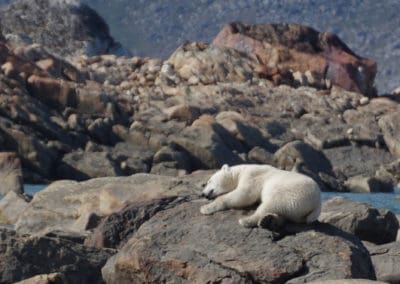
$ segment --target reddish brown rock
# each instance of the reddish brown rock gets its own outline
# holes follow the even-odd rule
[[[328,33],[321,33],[311,28],[295,24],[277,24],[249,25],[238,23],[233,23],[225,26],[213,41],[213,45],[233,48],[251,55],[258,59],[265,67],[263,74],[273,80],[279,82],[278,73],[288,78],[287,71],[294,73],[299,72],[304,75],[299,83],[307,85],[320,85],[321,79],[325,79],[325,87],[329,88],[331,82],[347,90],[358,92],[370,97],[375,96],[375,90],[373,86],[377,68],[376,62],[372,60],[358,56],[353,52],[335,35]]]

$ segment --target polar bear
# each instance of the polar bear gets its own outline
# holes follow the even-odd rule
[[[243,227],[268,227],[268,223],[272,223],[276,226],[282,226],[286,221],[309,224],[317,220],[321,210],[321,195],[319,186],[312,178],[296,172],[281,170],[268,165],[258,165],[245,164],[230,167],[225,165],[209,179],[202,193],[203,196],[209,199],[216,198],[214,201],[201,207],[200,212],[207,215],[223,210],[234,208],[244,208],[255,204],[260,203],[254,214],[240,219],[239,222]]]

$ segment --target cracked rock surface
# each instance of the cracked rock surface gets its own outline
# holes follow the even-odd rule
[[[273,239],[270,231],[262,229],[247,229],[240,226],[237,221],[246,211],[235,210],[220,212],[210,216],[202,216],[198,210],[204,201],[197,200],[181,204],[159,212],[141,226],[138,230],[119,251],[119,253],[110,258],[102,270],[103,279],[108,283],[188,283],[300,283],[317,279],[365,278],[374,279],[374,271],[367,251],[358,239],[327,224],[320,224],[306,228],[299,229],[295,235],[290,234],[277,241]]]

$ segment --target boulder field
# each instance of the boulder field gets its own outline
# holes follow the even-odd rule
[[[337,191],[388,191],[398,180],[399,152],[397,142],[399,134],[399,99],[395,96],[375,96],[372,85],[376,68],[375,62],[356,55],[336,36],[297,25],[232,25],[224,28],[211,45],[204,43],[187,43],[178,48],[167,60],[109,55],[81,55],[72,57],[67,61],[53,54],[46,48],[38,44],[12,44],[5,40],[1,41],[0,104],[0,151],[15,152],[22,163],[24,182],[36,183],[62,179],[82,180],[106,176],[125,176],[137,173],[151,173],[175,176],[181,176],[200,169],[216,169],[224,164],[265,163],[288,169],[295,167],[319,181],[324,190]],[[245,50],[240,46],[254,46]]]
[[[28,18],[20,17],[19,28],[28,35],[13,36],[13,18],[2,17],[2,30],[8,33],[0,39],[0,174],[2,180],[0,209],[0,233],[0,258],[8,260],[0,262],[0,283],[186,283],[335,283],[324,280],[341,281],[336,283],[373,283],[376,279],[393,283],[400,281],[396,267],[400,267],[396,237],[400,224],[392,212],[339,198],[325,202],[318,222],[308,225],[287,224],[279,233],[260,228],[244,229],[236,221],[254,209],[222,211],[210,216],[200,215],[199,208],[207,201],[198,196],[212,173],[224,164],[258,163],[301,172],[314,178],[323,191],[388,192],[399,182],[400,152],[398,144],[400,133],[399,98],[395,96],[377,96],[374,88],[375,62],[355,54],[336,36],[293,24],[256,25],[230,24],[224,27],[211,44],[199,42],[184,43],[166,60],[109,54],[113,41],[104,22],[89,8],[69,0],[51,5],[54,15],[40,12],[39,18],[61,33],[63,25],[53,16],[62,13],[79,13],[72,23],[77,27],[96,22],[81,31],[87,42],[71,54],[69,46],[45,45],[54,35],[50,33],[45,37],[26,27]],[[50,184],[32,198],[23,192],[22,181]],[[24,14],[29,7],[19,0],[9,6]],[[90,46],[98,37],[104,41],[95,51]],[[41,8],[48,2],[37,0]],[[71,45],[78,44],[70,34]],[[22,41],[27,36],[32,41]]]

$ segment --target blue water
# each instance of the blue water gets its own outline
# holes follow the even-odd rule
[[[400,188],[396,188],[393,193],[348,193],[326,192],[322,192],[322,198],[323,202],[329,199],[337,196],[341,196],[355,201],[367,203],[377,208],[381,208],[390,210],[394,213],[400,215]],[[46,185],[32,185],[26,184],[24,187],[25,192],[32,195],[46,187]],[[0,197],[1,200],[1,194]]]
[[[390,210],[395,214],[400,215],[400,188],[395,188],[394,193],[348,193],[326,192],[322,192],[322,200],[323,202],[329,199],[337,196],[341,196],[349,199],[355,201],[360,202],[367,203],[377,208],[381,208]]]
[[[24,192],[28,194],[33,196],[34,194],[43,189],[48,186],[46,185],[37,185],[25,184],[24,187]]]
[[[32,196],[39,191],[48,186],[46,185],[39,185],[25,184],[24,187],[24,192]],[[1,200],[3,196],[0,193],[0,200]]]

